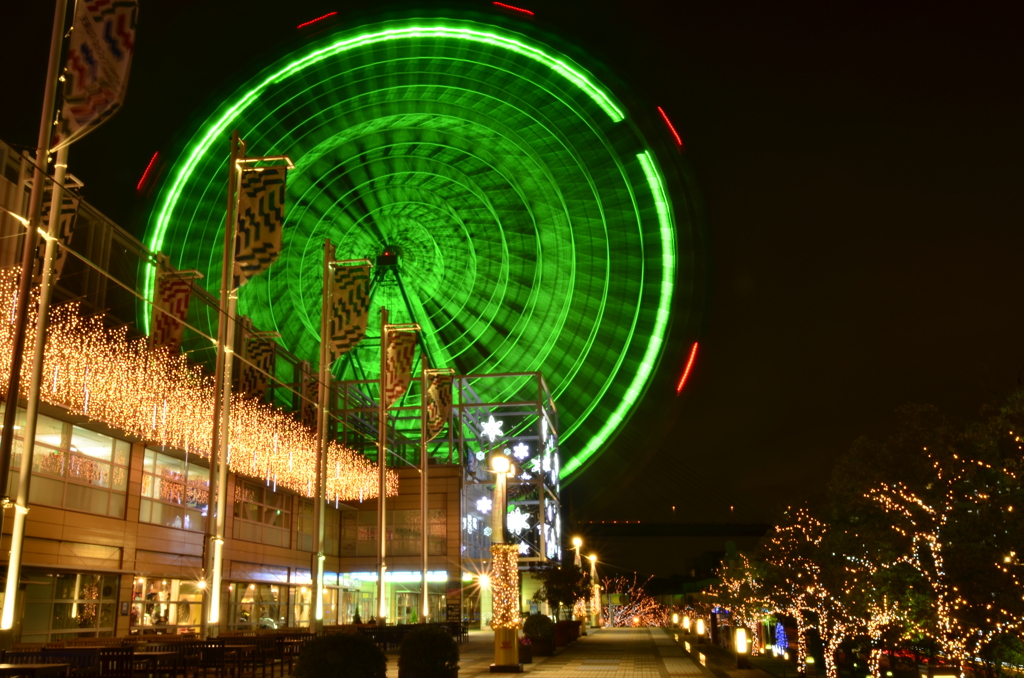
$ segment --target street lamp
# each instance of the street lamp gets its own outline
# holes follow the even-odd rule
[[[574,537],[572,541],[573,547],[575,551],[574,558],[574,564],[576,568],[581,568],[581,554],[580,550],[583,543],[581,537]]]
[[[734,631],[734,643],[736,655],[736,667],[739,669],[749,668],[750,664],[747,658],[747,654],[749,650],[749,646],[746,629],[742,627],[737,627]]]

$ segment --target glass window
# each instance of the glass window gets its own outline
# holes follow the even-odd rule
[[[119,579],[118,575],[104,575],[88,573],[44,574],[29,573],[25,591],[25,609],[22,619],[21,642],[47,642],[87,637],[112,636],[114,632],[115,608]]]
[[[146,627],[166,633],[180,633],[199,630],[201,619],[202,592],[197,581],[139,577],[134,580],[133,591],[133,600],[130,623],[132,627]]]
[[[37,419],[36,438],[33,454],[33,475],[29,497],[30,503],[45,505],[120,518],[124,517],[130,450],[129,443],[40,414]],[[15,438],[8,492],[11,497],[16,495],[21,465],[22,440]],[[23,430],[25,413],[20,407],[15,431]]]
[[[292,496],[277,492],[260,484],[240,479],[236,483],[233,528],[233,536],[238,539],[289,548],[290,540],[291,514],[290,510]]]
[[[377,516],[376,511],[341,511],[341,556],[373,556],[376,552]],[[394,510],[387,513],[386,528],[389,554],[396,556],[412,556],[421,554],[421,526],[419,510]],[[447,539],[446,509],[429,509],[428,514],[428,555],[446,555]]]
[[[269,584],[241,583],[229,584],[230,608],[229,629],[273,629],[287,627],[288,601],[289,587]]]
[[[140,521],[196,531],[205,531],[208,511],[209,485],[209,469],[187,458],[183,459],[147,448],[144,459],[140,511]]]
[[[314,533],[316,528],[314,517],[314,501],[305,499],[298,499],[298,537],[297,549],[305,551],[313,551]]]

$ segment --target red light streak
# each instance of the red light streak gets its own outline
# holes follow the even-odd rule
[[[498,2],[492,2],[493,5],[499,7],[531,16],[534,16],[534,12],[529,10],[512,6],[504,3]]]
[[[677,395],[680,394],[690,373],[696,357],[698,347],[698,343],[694,342],[686,365],[680,380],[677,386]]]
[[[141,178],[137,185],[137,191],[141,191],[142,188],[160,152],[155,152],[148,164]]]
[[[684,149],[684,145],[682,140],[666,114],[662,107],[658,106],[657,109],[674,138],[678,149],[681,153]]]
[[[338,13],[335,11],[298,25],[296,28],[298,30],[315,23],[335,15]]]

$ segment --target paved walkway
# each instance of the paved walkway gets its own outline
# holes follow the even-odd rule
[[[584,678],[592,675],[601,678],[719,678],[687,656],[683,649],[664,628],[616,628],[612,629],[590,629],[587,636],[565,648],[560,648],[555,656],[534,658],[533,664],[524,664],[524,672],[536,674],[536,678]],[[493,659],[493,633],[489,631],[471,632],[469,641],[460,646],[460,678],[497,675],[488,673]],[[397,678],[397,652],[389,652],[388,678]]]

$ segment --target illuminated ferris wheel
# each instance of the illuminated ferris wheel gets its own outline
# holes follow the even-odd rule
[[[277,60],[218,105],[183,146],[164,182],[148,225],[147,246],[169,255],[177,268],[204,270],[207,281],[219,281],[228,136],[234,128],[260,154],[290,156],[297,167],[289,175],[283,255],[270,269],[241,289],[238,309],[260,329],[279,332],[282,344],[300,358],[317,362],[323,241],[330,237],[340,259],[367,258],[394,267],[394,277],[377,276],[372,308],[387,305],[393,322],[419,322],[430,364],[452,367],[460,374],[542,372],[558,406],[563,480],[577,473],[616,436],[644,393],[663,353],[672,313],[688,307],[693,262],[691,200],[673,169],[675,148],[653,111],[638,106],[593,63],[585,66],[528,29],[495,17],[427,18],[420,16],[338,30]],[[377,374],[377,349],[334,366],[338,378],[372,378]]]

